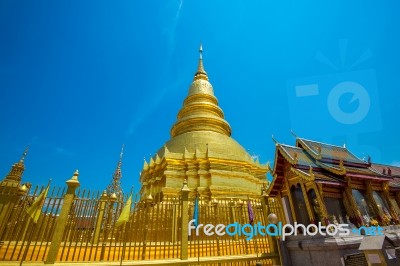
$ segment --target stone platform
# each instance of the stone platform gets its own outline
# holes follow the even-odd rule
[[[343,258],[344,256],[363,252],[358,249],[364,236],[356,235],[351,235],[344,237],[334,236],[336,237],[328,237],[319,235],[313,236],[306,236],[300,235],[298,236],[294,236],[286,237],[285,241],[280,241],[282,260],[282,264],[285,265],[300,266],[305,265],[309,266],[318,265],[330,266],[345,265]],[[384,228],[385,235],[399,247],[400,247],[400,226],[390,226]]]

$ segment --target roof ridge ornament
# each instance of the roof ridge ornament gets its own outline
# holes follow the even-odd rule
[[[294,132],[291,128],[290,132],[297,140],[298,137]]]
[[[272,140],[275,144],[277,147],[279,145],[278,141],[274,138],[274,135],[272,135]]]

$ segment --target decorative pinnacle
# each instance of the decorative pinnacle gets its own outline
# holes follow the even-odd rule
[[[184,179],[183,184],[181,191],[184,192],[190,192],[190,188],[186,185],[188,184],[186,179]]]
[[[290,130],[291,134],[297,139],[298,137],[293,130]]]
[[[79,187],[80,183],[78,179],[79,173],[79,172],[80,171],[76,170],[71,178],[72,179],[67,180],[66,182],[69,188],[70,187]]]
[[[208,81],[208,77],[206,71],[204,69],[202,58],[203,49],[202,47],[202,43],[200,43],[199,52],[199,59],[198,68],[194,78],[194,80],[202,79]]]
[[[21,157],[20,162],[24,162],[24,160],[29,150],[29,144],[24,151]]]
[[[122,161],[123,153],[124,148],[124,144],[122,144],[122,146],[120,156],[120,161]]]
[[[275,144],[276,146],[280,144],[278,142],[274,137],[274,135],[272,135],[272,140]]]

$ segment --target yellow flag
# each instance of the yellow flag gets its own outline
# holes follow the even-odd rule
[[[132,200],[132,194],[131,194],[126,203],[115,225],[115,227],[119,227],[119,226],[123,225],[128,222],[130,213],[131,206]]]
[[[32,218],[34,223],[38,223],[37,222],[40,216],[42,207],[44,203],[49,189],[49,184],[43,192],[38,196],[29,208],[27,208],[27,212],[30,217]]]

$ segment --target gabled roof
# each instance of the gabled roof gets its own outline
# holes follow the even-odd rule
[[[343,186],[346,182],[346,176],[358,179],[363,179],[378,180],[382,182],[388,181],[391,187],[400,187],[400,167],[389,166],[385,165],[371,164],[360,159],[347,149],[347,148],[299,138],[296,135],[296,146],[292,146],[279,143],[274,139],[276,145],[275,160],[273,170],[274,179],[269,190],[270,195],[276,194],[282,187],[284,183],[284,171],[285,161],[291,165],[291,171],[294,171],[306,179],[312,178],[316,182],[330,183],[329,184]],[[391,170],[391,175],[387,175],[389,167]],[[382,169],[386,169],[384,174]]]
[[[400,167],[396,166],[381,164],[372,163],[371,166],[373,169],[382,174],[394,177],[399,177],[400,179]]]
[[[279,144],[278,146],[284,154],[283,155],[284,157],[288,156],[294,161],[292,162],[296,161],[296,164],[303,165],[307,166],[318,167],[314,162],[314,160],[302,149],[298,147],[283,144]]]
[[[313,156],[315,159],[327,161],[338,161],[342,160],[344,162],[359,164],[364,165],[368,165],[368,163],[358,158],[345,147],[338,146],[324,143],[305,139],[301,138],[296,138],[296,146],[301,147],[307,150],[311,156]]]
[[[372,163],[371,166],[371,168],[377,172],[381,173],[382,175],[384,174],[387,176],[392,177],[392,181],[390,182],[389,183],[390,186],[397,189],[400,189],[400,167],[391,165],[380,164]]]

